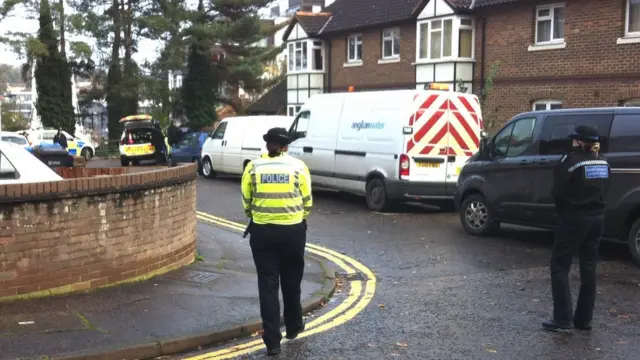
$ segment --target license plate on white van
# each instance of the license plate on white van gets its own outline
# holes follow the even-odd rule
[[[416,162],[416,166],[419,168],[438,168],[440,167],[440,163],[430,162]]]

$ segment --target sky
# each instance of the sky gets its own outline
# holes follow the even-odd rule
[[[0,22],[0,35],[6,36],[8,32],[20,32],[36,34],[38,29],[38,23],[37,19],[27,19],[26,11],[22,8],[16,8],[9,17]],[[143,40],[138,43],[138,52],[134,55],[134,59],[139,63],[149,60],[154,60],[157,56],[157,49],[161,43],[147,40]],[[9,48],[0,44],[0,64],[8,64],[16,66],[21,65],[25,60],[20,58]],[[84,41],[93,46],[95,45],[92,40],[85,37],[80,38],[71,36],[66,40],[73,41]]]
[[[20,32],[36,34],[38,29],[38,21],[35,19],[31,20],[26,18],[27,14],[24,8],[16,8],[9,17],[0,22],[0,35],[5,35],[9,32]],[[138,51],[134,56],[134,60],[139,63],[154,60],[158,55],[158,50],[161,46],[161,42],[147,40],[143,40],[138,43]],[[0,44],[0,64],[9,64],[15,66],[21,65],[25,59],[21,59],[10,49],[5,46]],[[73,41],[84,41],[93,46],[95,45],[91,39],[85,38],[80,38],[71,36],[66,40]],[[196,7],[197,0],[187,0],[188,5]],[[264,15],[268,14],[268,8],[261,12]],[[67,14],[71,12],[67,6]]]

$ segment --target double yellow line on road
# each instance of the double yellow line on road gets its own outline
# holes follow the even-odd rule
[[[350,282],[350,289],[346,299],[332,310],[306,324],[306,330],[297,337],[302,338],[323,332],[343,324],[352,319],[369,304],[374,295],[376,287],[376,278],[372,271],[356,260],[327,248],[313,244],[307,243],[306,251],[327,259],[331,261],[348,275],[353,275],[359,272],[366,276],[366,281],[356,280]],[[186,359],[184,360],[196,360],[229,359],[257,351],[265,348],[262,339],[258,340],[250,340],[244,343]],[[235,230],[240,232],[244,232],[246,225],[228,220],[203,212],[197,212],[197,218],[202,221]],[[283,338],[283,342],[289,341]]]

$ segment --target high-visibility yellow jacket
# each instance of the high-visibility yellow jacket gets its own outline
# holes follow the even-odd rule
[[[247,165],[243,174],[241,186],[243,199],[243,205],[246,215],[252,219],[255,224],[265,224],[292,225],[300,223],[309,216],[312,205],[311,178],[307,166],[301,161],[285,154],[271,158],[266,153],[259,158],[252,161]]]

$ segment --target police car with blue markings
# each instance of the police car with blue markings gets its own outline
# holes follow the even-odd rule
[[[63,130],[62,133],[67,139],[67,149],[70,156],[81,156],[88,160],[92,158],[95,154],[96,144],[90,141],[73,136]],[[53,139],[57,132],[57,129],[46,128],[34,130],[28,132],[28,136],[29,140],[33,146],[39,145],[43,143],[51,144],[53,143]]]
[[[454,200],[463,226],[469,234],[483,236],[499,230],[500,222],[545,228],[556,228],[560,218],[556,210],[552,190],[555,168],[571,148],[571,141],[568,136],[578,124],[595,127],[600,135],[600,152],[610,165],[612,176],[606,198],[605,221],[605,239],[626,242],[635,261],[640,265],[640,107],[619,107],[614,108],[567,109],[527,112],[514,117],[490,139],[484,139],[478,152],[470,158],[461,171]],[[589,176],[603,176],[604,168],[591,167]]]

